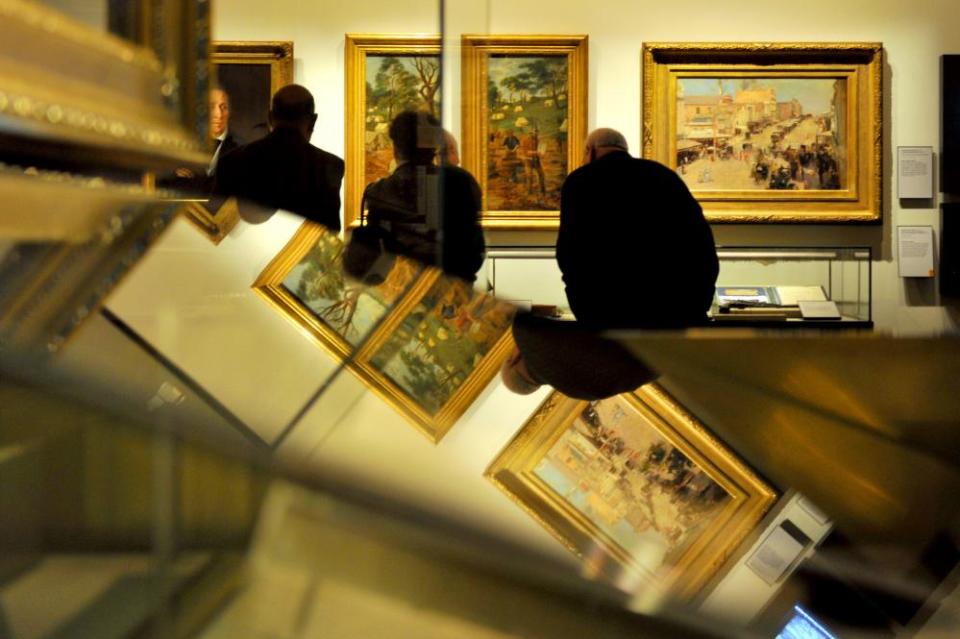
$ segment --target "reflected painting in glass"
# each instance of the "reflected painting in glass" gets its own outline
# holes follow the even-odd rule
[[[574,400],[553,392],[488,469],[487,476],[585,561],[589,572],[623,586],[663,588],[678,597],[694,596],[752,529],[776,498],[776,493],[656,384],[649,384],[634,392],[592,402]]]
[[[368,287],[346,276],[343,270],[344,243],[333,233],[308,221],[254,283],[255,290],[290,320],[302,327],[322,346],[433,441],[439,441],[491,381],[512,347],[511,328],[514,307],[473,289],[470,284],[398,255],[382,284]]]

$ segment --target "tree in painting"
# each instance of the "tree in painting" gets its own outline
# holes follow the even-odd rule
[[[365,185],[388,175],[393,167],[392,144],[388,136],[389,124],[396,115],[405,110],[425,111],[435,115],[439,112],[440,60],[438,56],[426,55],[369,55],[367,59],[365,133]]]
[[[559,208],[559,192],[567,172],[567,58],[562,56],[519,57],[515,56],[491,56],[488,65],[487,110],[489,134],[487,150],[487,208],[491,210],[554,210]]]
[[[451,278],[442,278],[426,294],[372,358],[372,363],[401,388],[428,413],[434,414],[443,407],[477,367],[510,327],[514,308],[490,296],[474,292],[468,284]]]
[[[342,265],[343,244],[335,235],[326,233],[318,239],[317,243],[284,280],[284,284],[313,314],[345,340],[354,346],[358,345],[379,319],[384,316],[404,293],[420,272],[420,267],[412,260],[398,259],[384,282],[376,287],[368,287],[346,279]]]

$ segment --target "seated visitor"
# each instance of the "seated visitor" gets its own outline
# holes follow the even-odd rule
[[[588,136],[583,165],[568,176],[562,188],[560,226],[556,256],[566,287],[567,300],[578,322],[556,322],[519,314],[513,326],[518,348],[502,370],[502,380],[513,392],[531,392],[544,382],[580,400],[613,396],[655,379],[656,373],[634,358],[618,344],[601,336],[601,332],[610,329],[680,329],[706,323],[706,312],[711,307],[719,264],[711,230],[696,200],[676,172],[655,162],[630,157],[624,135],[611,129],[598,129]]]

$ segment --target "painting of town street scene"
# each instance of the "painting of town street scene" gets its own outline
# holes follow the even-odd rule
[[[383,283],[372,288],[346,278],[341,264],[345,244],[333,233],[324,231],[310,250],[284,278],[282,284],[284,289],[311,312],[327,334],[331,332],[352,347],[358,347],[409,288],[423,269],[417,262],[399,257]]]
[[[691,190],[841,190],[847,188],[847,93],[845,80],[825,77],[793,78],[688,78],[677,78],[676,93],[677,124],[676,131],[676,169]]]
[[[487,117],[488,137],[485,157],[487,209],[493,211],[558,210],[561,186],[567,174],[568,90],[568,58],[564,55],[523,56],[494,54],[489,56],[487,68]]]
[[[432,416],[447,405],[461,387],[483,363],[510,329],[514,310],[513,306],[473,290],[470,284],[453,277],[440,277],[373,355],[370,361],[374,368],[392,381],[420,408]],[[495,372],[499,362],[490,367],[491,377]]]
[[[698,536],[703,533],[731,500],[731,496],[703,470],[668,440],[623,395],[587,404],[534,469],[534,474],[610,539],[637,559],[643,569],[653,572],[663,565],[672,565]]]
[[[366,90],[364,186],[389,175],[395,167],[392,145],[388,133],[390,123],[394,117],[405,110],[426,111],[439,118],[440,92],[440,57],[436,55],[367,55],[366,60]]]

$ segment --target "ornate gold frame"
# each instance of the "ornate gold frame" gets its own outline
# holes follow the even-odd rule
[[[417,278],[360,346],[355,348],[319,319],[283,286],[283,280],[310,250],[322,235],[331,232],[316,224],[305,222],[290,241],[262,272],[252,286],[255,292],[295,325],[304,330],[322,347],[409,421],[433,443],[438,443],[494,377],[513,346],[511,332],[506,331],[440,410],[433,415],[426,411],[372,364],[373,357],[424,296],[436,284],[448,280],[454,285],[470,286],[464,283],[453,284],[453,279],[443,275],[437,269],[427,268]]]
[[[533,229],[555,229],[559,227],[559,211],[487,211],[487,170],[484,154],[485,142],[488,132],[487,101],[487,60],[490,54],[545,55],[567,54],[568,58],[568,171],[571,172],[580,165],[582,158],[582,144],[587,135],[588,85],[588,35],[487,36],[483,35],[464,35],[462,39],[462,151],[463,167],[477,177],[483,193],[483,212],[480,221],[485,228],[510,230]]]
[[[204,154],[193,130],[195,60],[187,56],[159,58],[158,52],[86,26],[52,9],[24,0],[0,0],[0,18],[3,22],[4,36],[0,49],[0,118],[20,135],[36,140],[56,140],[59,158],[79,147],[86,161],[93,155],[106,163],[151,169],[203,162]],[[164,35],[179,44],[178,56],[191,49],[207,25],[189,0],[174,0],[156,17]],[[37,149],[28,145],[29,153]]]
[[[882,166],[882,45],[877,43],[647,43],[643,47],[643,156],[673,167],[676,163],[676,80],[681,77],[741,77],[745,76],[782,77],[841,77],[847,80],[847,128],[850,145],[847,168],[847,189],[839,191],[707,191],[695,193],[710,222],[749,223],[767,222],[828,223],[879,222],[882,214],[883,171]]]
[[[365,115],[367,111],[366,100],[366,58],[371,55],[440,55],[442,50],[440,35],[403,35],[345,34],[345,159],[344,202],[344,228],[359,226],[359,209],[366,182],[365,171]]]
[[[280,88],[293,82],[293,64],[294,56],[293,41],[216,41],[211,43],[210,65],[231,64],[257,64],[270,65],[271,95]],[[214,211],[210,211],[200,202],[191,202],[185,205],[182,210],[185,217],[216,245],[232,230],[239,220],[239,214],[235,199],[230,198]]]
[[[656,384],[649,384],[633,392],[621,395],[647,420],[648,424],[701,468],[732,497],[730,502],[681,555],[676,563],[649,585],[683,599],[694,597],[756,525],[777,497],[777,493],[707,431],[705,427]],[[618,544],[534,474],[534,469],[588,403],[553,392],[487,469],[486,476],[513,500],[546,528],[569,549],[587,562],[597,576],[615,583],[636,578],[655,579],[638,565],[635,556]]]

